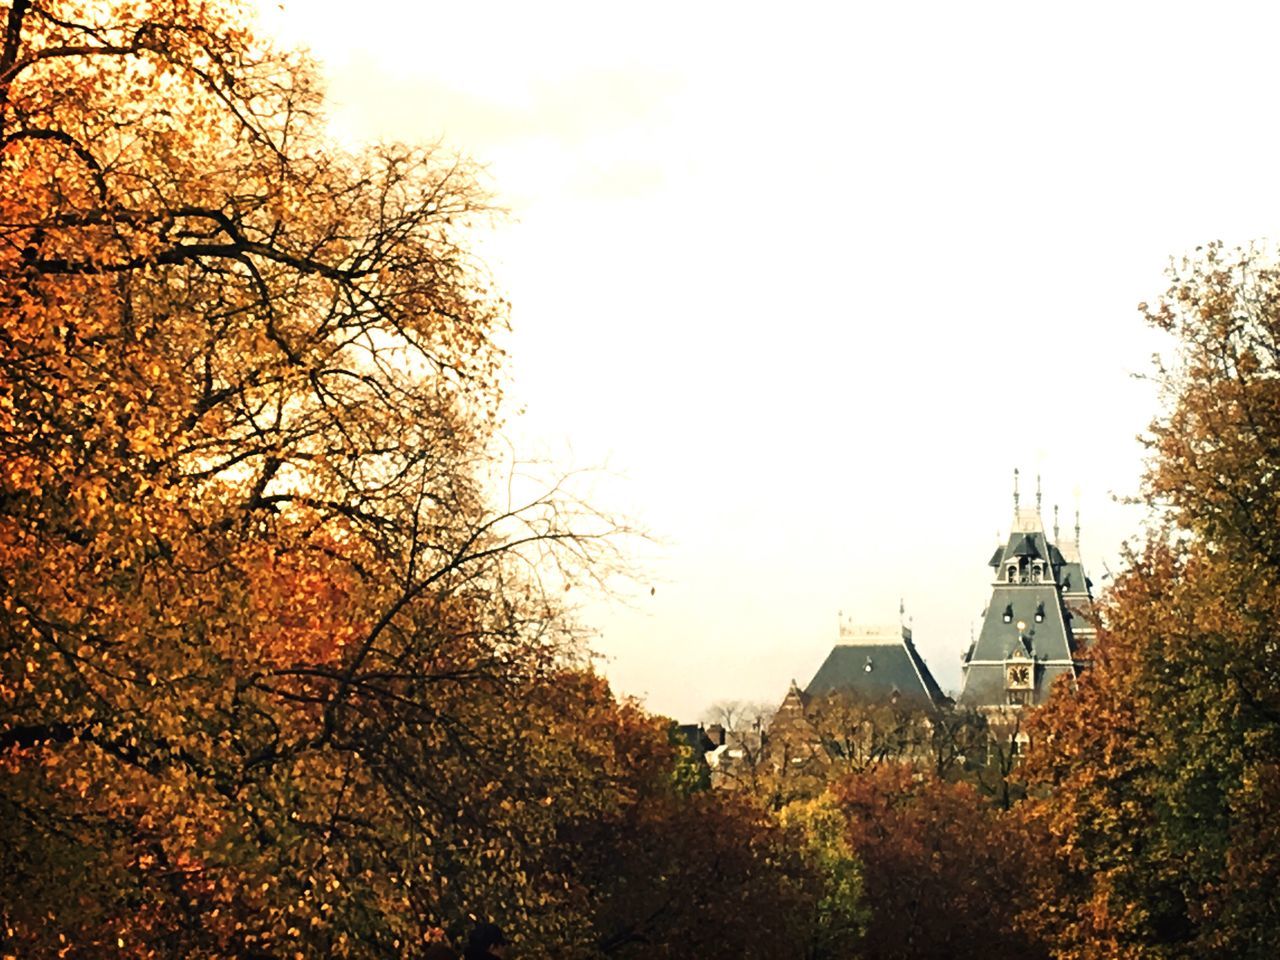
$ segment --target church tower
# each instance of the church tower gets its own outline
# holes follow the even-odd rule
[[[1035,705],[1047,700],[1052,683],[1065,675],[1072,683],[1085,663],[1086,650],[1093,637],[1091,584],[1080,561],[1078,513],[1073,543],[1059,548],[1056,507],[1052,542],[1046,533],[1041,516],[1041,497],[1038,477],[1034,509],[1020,506],[1017,470],[1014,474],[1014,517],[1007,543],[996,549],[989,562],[996,575],[980,633],[964,657],[964,685],[958,701],[960,706],[983,707]]]

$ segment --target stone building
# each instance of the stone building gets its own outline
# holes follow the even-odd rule
[[[907,732],[923,743],[943,712],[955,707],[980,711],[994,739],[1022,743],[1020,715],[1024,707],[1044,703],[1056,681],[1072,685],[1088,663],[1088,651],[1095,634],[1092,589],[1079,554],[1080,527],[1077,513],[1073,541],[1061,541],[1056,507],[1051,537],[1043,525],[1038,477],[1034,507],[1022,507],[1015,470],[1012,521],[1009,537],[993,553],[988,563],[994,572],[990,601],[983,613],[981,630],[963,657],[963,687],[955,703],[942,691],[913,642],[912,630],[907,625],[861,626],[841,616],[836,644],[804,688],[793,680],[766,731],[756,727],[736,749],[726,741],[716,754],[724,756],[724,771],[809,764],[832,753],[831,737],[819,728],[819,714],[829,721],[841,702],[874,708],[848,714],[869,728],[891,716],[908,716],[921,729]]]
[[[775,768],[819,768],[831,760],[856,762],[853,755],[886,751],[903,760],[913,757],[919,745],[927,742],[937,713],[951,705],[914,645],[909,626],[860,626],[842,618],[837,643],[804,689],[793,680],[769,727],[764,758]]]
[[[964,677],[958,705],[983,709],[1019,707],[1044,703],[1054,682],[1073,684],[1087,662],[1087,650],[1094,634],[1091,586],[1080,559],[1078,514],[1074,542],[1060,546],[1056,507],[1052,541],[1043,527],[1038,479],[1034,508],[1021,507],[1015,470],[1014,516],[1007,542],[996,548],[989,562],[994,572],[991,599],[984,613],[981,631],[964,656]]]

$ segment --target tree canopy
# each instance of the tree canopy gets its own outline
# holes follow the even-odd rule
[[[1078,698],[1063,698],[1034,719],[1040,746],[1032,761],[1032,780],[1043,792],[1040,811],[1056,839],[1063,886],[1055,920],[1046,926],[1062,957],[1271,956],[1279,949],[1275,884],[1280,878],[1274,835],[1280,750],[1280,670],[1276,657],[1280,615],[1276,551],[1280,498],[1276,469],[1280,438],[1277,362],[1280,358],[1280,276],[1275,251],[1262,245],[1234,251],[1214,244],[1172,267],[1169,291],[1146,310],[1150,322],[1173,335],[1173,349],[1156,370],[1165,394],[1165,406],[1151,427],[1145,490],[1155,510],[1145,546],[1136,550],[1105,604],[1093,671],[1083,677]]]
[[[830,890],[796,832],[741,799],[699,790],[661,719],[617,699],[584,662],[579,633],[560,598],[576,580],[607,575],[617,528],[554,482],[519,501],[497,438],[506,304],[470,251],[469,233],[490,214],[471,167],[441,150],[387,144],[347,153],[326,137],[316,72],[302,55],[273,49],[232,2],[16,0],[0,9],[0,849],[0,947],[5,955],[181,957],[417,956],[431,940],[458,938],[473,917],[502,921],[524,947],[565,956],[668,955],[735,942],[740,956],[784,956],[812,936],[793,921]]]
[[[388,144],[347,152],[327,138],[316,71],[303,55],[273,48],[231,0],[11,0],[0,12],[0,956],[413,957],[477,919],[500,921],[532,956],[886,957],[1003,952],[1062,957],[1271,957],[1280,951],[1280,659],[1280,269],[1273,249],[1209,247],[1173,267],[1171,288],[1145,312],[1177,345],[1158,371],[1166,401],[1150,432],[1151,529],[1106,600],[1091,671],[1028,717],[1026,758],[975,714],[910,712],[832,700],[795,719],[793,752],[771,755],[762,736],[728,789],[715,791],[666,721],[615,695],[589,665],[563,589],[609,571],[617,527],[553,481],[519,500],[499,441],[505,302],[471,251],[471,232],[491,214],[471,166],[442,150]]]
[[[494,508],[489,487],[506,308],[464,242],[486,202],[465,162],[400,145],[344,154],[324,134],[317,81],[306,59],[264,44],[235,6],[214,2],[68,3],[18,0],[4,9],[0,70],[0,585],[0,737],[5,928],[14,942],[39,951],[55,936],[86,950],[197,955],[392,952],[495,897],[516,917],[547,890],[517,880],[551,819],[551,785],[591,752],[561,728],[597,709],[564,672],[572,629],[541,579],[594,556],[599,526],[572,526],[573,501],[554,492]]]

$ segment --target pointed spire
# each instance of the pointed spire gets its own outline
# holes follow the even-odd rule
[[[1038,474],[1036,481],[1036,497],[1034,510],[1029,503],[1025,509],[1021,505],[1021,479],[1020,470],[1015,468],[1014,473],[1013,501],[1014,507],[1011,535],[1016,534],[1044,533],[1044,525],[1041,516],[1041,502],[1042,498],[1040,480]]]
[[[1059,543],[1059,549],[1067,562],[1081,564],[1080,548],[1080,519],[1079,502],[1077,497],[1075,512],[1074,539],[1070,541]]]

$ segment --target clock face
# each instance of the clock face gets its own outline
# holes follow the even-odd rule
[[[1016,665],[1008,668],[1008,677],[1009,685],[1014,686],[1025,686],[1029,684],[1030,678],[1030,668],[1026,665]]]

